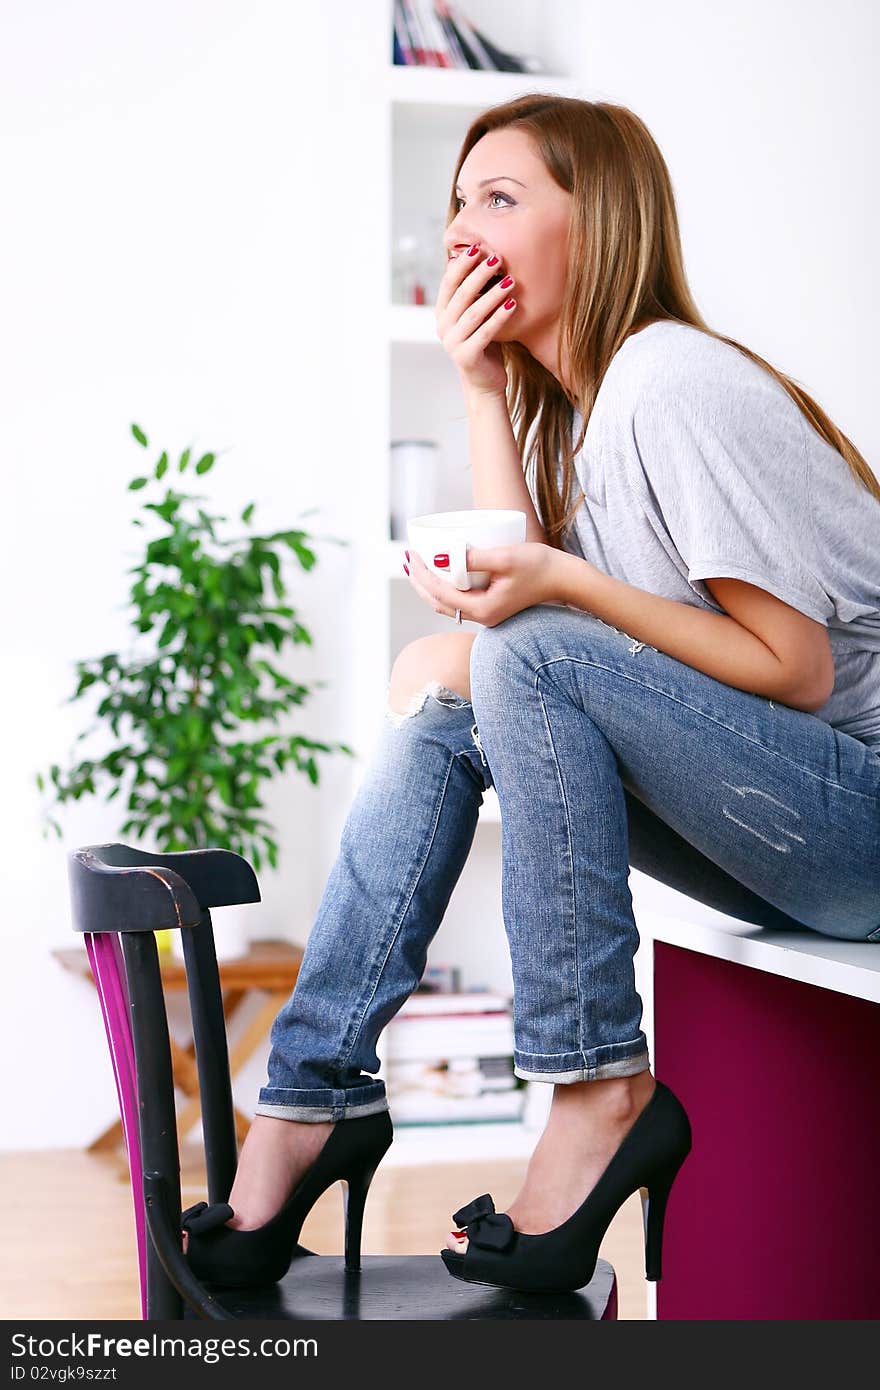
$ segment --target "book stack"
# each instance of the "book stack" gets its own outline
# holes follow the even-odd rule
[[[502,994],[485,991],[413,993],[384,1032],[384,1061],[386,1088],[395,1125],[521,1121],[526,1087],[513,1073],[513,1036],[510,1000]]]
[[[393,23],[393,63],[399,66],[426,66],[481,70],[517,72],[542,72],[542,64],[536,58],[513,55],[499,48],[473,26],[458,6],[454,7],[443,0],[394,0]]]

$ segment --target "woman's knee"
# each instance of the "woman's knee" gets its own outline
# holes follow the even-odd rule
[[[519,679],[525,671],[531,676],[540,669],[550,672],[562,669],[567,659],[585,661],[592,655],[601,654],[602,659],[627,654],[627,660],[647,647],[651,652],[655,649],[590,613],[557,604],[539,604],[519,611],[492,627],[481,627],[472,646],[469,663],[472,703],[477,704],[483,690],[507,685],[511,679]]]
[[[477,633],[469,631],[432,634],[416,639],[401,650],[393,664],[388,694],[389,703],[394,710],[401,713],[406,710],[413,696],[429,681],[435,681],[470,701],[470,651]]]

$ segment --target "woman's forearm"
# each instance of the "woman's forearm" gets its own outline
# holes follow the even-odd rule
[[[527,487],[505,397],[466,393],[473,503],[475,508],[511,509],[524,511],[527,519],[526,540],[547,543],[547,538],[534,507]]]
[[[589,612],[641,642],[649,645],[730,686],[773,699],[810,713],[819,706],[801,691],[792,689],[791,675],[775,653],[760,638],[726,614],[718,614],[654,594],[608,575],[569,552],[560,552],[554,560],[559,578],[553,591],[563,603]]]

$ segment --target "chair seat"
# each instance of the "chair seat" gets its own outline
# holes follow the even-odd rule
[[[617,1296],[615,1271],[609,1263],[599,1258],[592,1281],[582,1289],[566,1293],[528,1293],[463,1282],[450,1276],[438,1255],[362,1255],[360,1272],[346,1272],[343,1256],[318,1255],[306,1251],[295,1259],[283,1281],[260,1288],[230,1289],[206,1282],[205,1287],[232,1316],[238,1319],[273,1319],[310,1321],[359,1320],[419,1320],[568,1319],[591,1320],[617,1319]],[[195,1313],[187,1307],[183,1318],[198,1320]]]

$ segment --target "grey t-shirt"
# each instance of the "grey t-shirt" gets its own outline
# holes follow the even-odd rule
[[[609,574],[651,592],[700,607],[723,612],[702,580],[715,577],[739,578],[764,589],[828,627],[837,674],[833,694],[815,715],[880,751],[880,504],[854,476],[845,460],[813,428],[779,382],[736,349],[689,325],[661,320],[626,338],[605,372],[575,468],[585,496],[564,546]],[[583,418],[574,412],[575,443]]]

